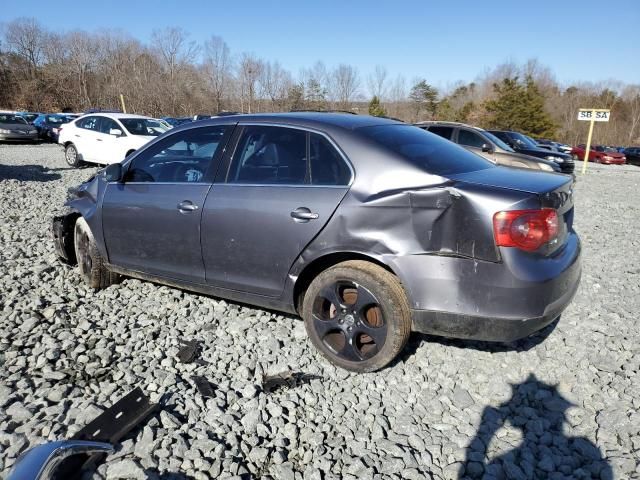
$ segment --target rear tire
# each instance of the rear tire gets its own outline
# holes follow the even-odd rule
[[[322,272],[313,280],[304,296],[302,314],[307,332],[314,346],[332,363],[341,368],[356,372],[372,372],[385,367],[401,352],[409,338],[412,323],[410,307],[404,290],[397,277],[381,267],[370,262],[355,260],[340,263]]]
[[[580,159],[578,155],[577,154],[573,154],[571,155],[573,160],[575,161],[579,161]]]
[[[74,144],[70,143],[65,147],[65,159],[68,165],[72,167],[76,167],[76,168],[80,166],[82,162],[80,161],[77,149]]]
[[[98,250],[93,236],[88,225],[83,217],[79,217],[75,224],[74,237],[74,242],[76,257],[80,274],[84,282],[90,287],[97,290],[108,287],[118,281],[119,275],[108,270],[104,265],[104,260]]]

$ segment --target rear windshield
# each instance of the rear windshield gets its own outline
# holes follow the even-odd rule
[[[0,114],[0,123],[9,124],[27,124],[27,122],[22,118],[13,114]]]
[[[420,168],[430,173],[443,176],[475,171],[493,167],[493,164],[481,157],[451,142],[417,127],[406,125],[381,125],[383,126],[363,127],[358,130],[379,145],[388,150],[405,158]]]

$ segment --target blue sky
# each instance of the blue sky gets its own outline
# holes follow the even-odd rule
[[[533,57],[550,67],[562,84],[584,81],[618,80],[628,83],[640,83],[640,0],[492,1],[455,0],[446,2],[423,1],[335,1],[331,0],[295,1],[219,1],[185,0],[181,1],[141,0],[93,2],[58,0],[51,2],[21,2],[10,0],[0,11],[0,23],[22,16],[33,16],[53,30],[120,28],[145,41],[149,39],[153,29],[168,26],[179,26],[190,32],[192,40],[201,41],[213,34],[223,37],[235,55],[246,50],[268,60],[277,60],[294,73],[322,59],[329,67],[344,62],[357,66],[363,78],[378,64],[386,66],[392,78],[400,72],[409,80],[419,76],[440,87],[450,85],[457,80],[470,81],[483,71],[507,60],[522,62]]]

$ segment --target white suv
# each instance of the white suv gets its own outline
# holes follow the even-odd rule
[[[128,155],[167,130],[163,125],[156,120],[148,117],[138,115],[115,113],[96,113],[82,116],[74,121],[64,125],[60,131],[58,143],[65,147],[65,158],[68,164],[75,167],[84,162],[103,164],[108,164],[120,162]]]

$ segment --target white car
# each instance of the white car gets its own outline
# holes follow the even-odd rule
[[[65,147],[65,159],[70,166],[78,167],[82,162],[102,164],[119,163],[130,154],[167,130],[163,125],[153,118],[138,115],[115,113],[96,113],[84,115],[63,126],[59,133],[58,143]]]

